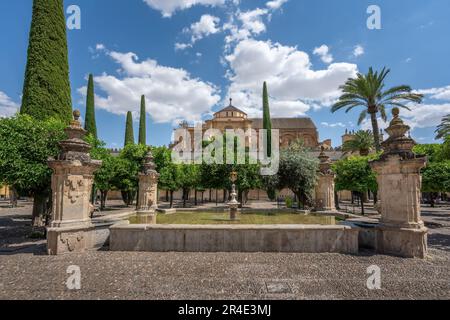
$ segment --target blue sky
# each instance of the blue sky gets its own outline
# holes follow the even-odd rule
[[[65,6],[78,5],[81,10],[81,30],[68,30],[68,39],[73,105],[84,113],[86,80],[89,73],[94,73],[96,85],[97,122],[100,136],[111,147],[121,147],[123,143],[126,110],[135,111],[136,133],[140,94],[146,94],[150,118],[148,126],[149,144],[160,145],[169,143],[174,125],[185,119],[191,122],[209,118],[212,112],[222,108],[231,95],[235,105],[255,117],[261,116],[261,99],[262,81],[268,81],[273,116],[289,117],[310,116],[318,127],[321,140],[331,138],[336,147],[345,129],[357,130],[358,112],[330,114],[330,106],[339,94],[338,86],[358,71],[365,72],[371,66],[378,68],[386,66],[392,69],[387,85],[408,84],[427,95],[423,106],[413,106],[413,112],[402,112],[405,119],[413,128],[413,137],[420,143],[434,142],[434,129],[444,115],[450,113],[450,43],[448,39],[450,2],[446,0],[380,0],[376,1],[354,0],[339,1],[323,0],[308,1],[300,0],[127,0],[65,0]],[[0,52],[0,116],[11,116],[20,104],[32,7],[32,0],[0,1],[0,34],[2,45]],[[366,22],[368,5],[377,4],[381,10],[381,30],[368,30]]]

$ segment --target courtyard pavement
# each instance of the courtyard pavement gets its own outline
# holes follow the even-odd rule
[[[52,257],[45,255],[45,241],[29,239],[26,235],[30,233],[29,220],[30,204],[20,202],[20,208],[12,210],[0,201],[0,299],[178,299],[339,299],[450,299],[450,207],[424,208],[424,220],[431,229],[429,238],[430,254],[426,260],[405,259],[362,252],[359,256],[336,254],[271,254],[263,253],[249,254],[227,253],[125,253],[102,251],[75,255]],[[70,265],[79,266],[81,271],[81,290],[73,291],[67,289],[66,281],[69,276],[66,272]],[[381,290],[368,290],[366,284],[368,277],[367,268],[374,264],[381,268]]]

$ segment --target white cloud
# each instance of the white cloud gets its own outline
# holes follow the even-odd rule
[[[313,54],[318,55],[324,63],[328,64],[332,63],[334,59],[333,58],[332,54],[330,54],[329,49],[330,48],[326,45],[323,45],[314,49]]]
[[[198,22],[192,24],[185,32],[192,32],[191,43],[194,43],[199,40],[203,38],[212,34],[215,34],[221,31],[219,24],[220,22],[220,18],[206,14],[202,16]]]
[[[228,32],[228,35],[225,37],[226,51],[231,50],[231,45],[240,41],[257,36],[265,32],[267,28],[266,25],[265,20],[270,21],[273,12],[281,7],[281,6],[289,0],[277,0],[273,1],[266,2],[266,9],[259,8],[242,12],[238,8],[234,13],[230,15],[229,21],[223,25],[223,30]],[[234,1],[235,5],[239,3],[239,1]]]
[[[149,59],[140,61],[136,54],[131,53],[108,52],[109,56],[120,65],[119,73],[124,75],[120,78],[112,75],[104,74],[93,77],[98,89],[104,92],[106,96],[100,95],[96,97],[96,106],[115,114],[124,115],[128,111],[139,112],[140,98],[143,93],[148,101],[148,112],[157,123],[175,123],[181,120],[186,120],[191,122],[200,120],[203,115],[211,112],[212,107],[220,100],[217,88],[211,84],[192,77],[185,69],[178,69],[159,65],[155,60]],[[80,88],[79,93],[85,96],[86,88]]]
[[[420,128],[433,128],[437,126],[441,123],[442,118],[450,113],[450,103],[445,104],[426,104],[416,105],[410,104],[411,111],[404,109],[401,110],[400,116],[406,124],[410,126],[412,130]],[[367,118],[362,125],[363,130],[370,130],[372,127],[370,120]],[[389,122],[384,122],[380,117],[378,121],[380,129],[385,129],[389,126]]]
[[[96,45],[96,50],[98,51],[102,51],[106,49],[105,45],[100,43]]]
[[[450,101],[450,86],[445,86],[447,87],[434,88],[421,90],[417,90],[417,92],[422,94],[429,95],[431,99],[439,100],[443,100]]]
[[[262,22],[262,17],[267,14],[268,14],[268,10],[264,9],[257,8],[257,9],[239,13],[238,18],[242,23],[242,28],[249,31],[251,33],[257,35],[261,33],[266,31],[266,27],[263,21]]]
[[[192,6],[199,5],[212,6],[223,5],[227,0],[144,0],[144,2],[148,4],[151,8],[155,9],[161,12],[164,17],[171,17],[175,11],[179,10],[183,10],[191,8]]]
[[[357,45],[354,47],[353,54],[354,57],[358,57],[364,54],[365,52],[365,50],[363,46],[361,45]]]
[[[279,9],[282,5],[288,1],[289,0],[274,0],[266,3],[266,6],[271,9],[274,10]]]
[[[188,43],[175,43],[175,49],[176,51],[180,51],[190,48],[192,48],[192,44]]]
[[[275,116],[289,116],[293,117],[303,115],[314,106],[321,105],[328,105],[340,95],[339,86],[343,84],[348,78],[356,75],[358,67],[354,64],[342,63],[331,64],[326,70],[313,70],[308,54],[299,50],[295,47],[290,47],[268,41],[259,41],[252,39],[240,41],[234,50],[226,59],[230,66],[229,77],[231,81],[228,94],[234,99],[235,105],[247,111],[252,115],[261,116],[261,95],[263,81],[267,81],[272,100],[272,111]]]
[[[335,123],[322,122],[321,125],[326,127],[335,128],[339,127],[340,128],[346,128],[347,126],[341,122]]]
[[[12,116],[18,112],[20,107],[18,103],[15,102],[7,95],[4,92],[0,91],[0,118],[4,117],[8,117]]]

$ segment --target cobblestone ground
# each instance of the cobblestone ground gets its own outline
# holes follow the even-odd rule
[[[406,259],[363,253],[357,256],[334,254],[244,254],[219,253],[215,254],[195,253],[122,253],[103,251],[77,255],[50,257],[45,255],[45,242],[41,240],[31,240],[24,236],[29,232],[28,221],[29,204],[13,211],[0,204],[0,299],[450,299],[450,208],[424,209],[424,218],[430,227],[430,256],[425,260]],[[367,289],[367,268],[372,265],[380,266],[382,273],[382,289],[373,291]],[[81,290],[75,291],[68,290],[65,283],[68,277],[67,268],[75,264],[81,268]]]

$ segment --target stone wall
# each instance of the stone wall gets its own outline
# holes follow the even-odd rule
[[[199,226],[185,225],[119,225],[111,227],[110,251],[174,252],[281,252],[304,253],[337,253],[358,254],[358,230],[345,226],[293,225],[220,225],[216,226],[212,225]]]

